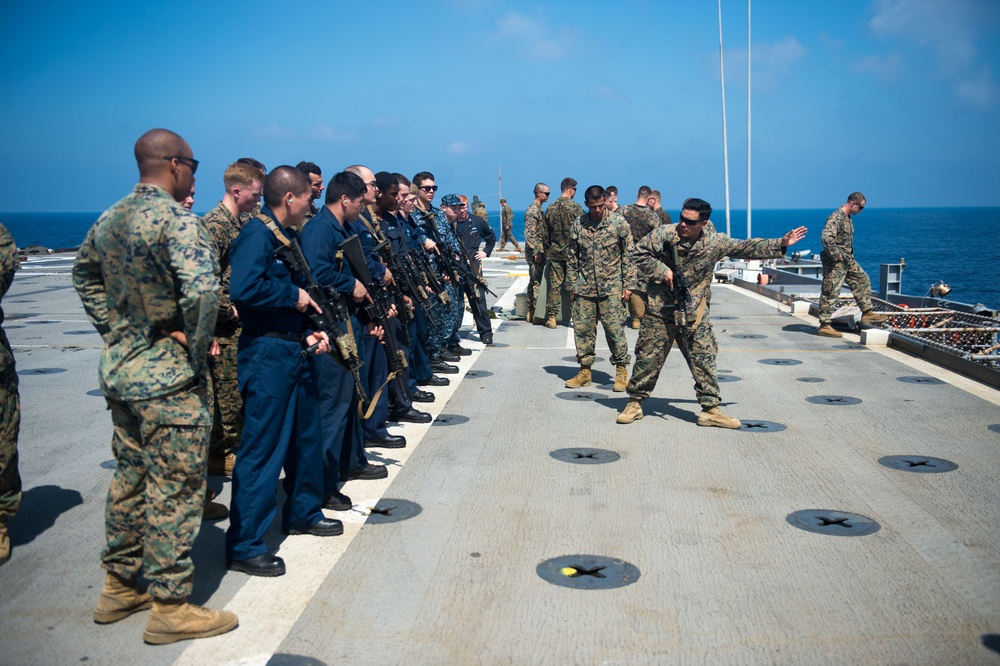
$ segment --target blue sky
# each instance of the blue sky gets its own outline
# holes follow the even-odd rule
[[[713,1],[523,2],[492,0],[397,2],[98,2],[5,2],[0,12],[0,211],[99,211],[126,194],[137,179],[131,146],[144,131],[160,125],[183,134],[200,160],[195,211],[209,210],[222,196],[222,170],[237,157],[254,156],[270,167],[306,159],[320,164],[326,178],[353,162],[410,175],[422,169],[434,172],[443,192],[477,194],[496,209],[496,167],[503,167],[503,192],[515,209],[525,208],[539,179],[556,189],[565,175],[583,184],[618,185],[626,203],[642,183],[661,190],[668,210],[694,195],[724,207],[717,3]],[[754,0],[752,30],[753,208],[832,208],[857,188],[880,207],[1000,206],[1000,3],[989,0]],[[722,0],[732,206],[746,205],[747,2]]]

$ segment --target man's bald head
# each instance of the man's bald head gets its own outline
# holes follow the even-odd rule
[[[283,165],[274,169],[267,175],[264,186],[263,196],[266,205],[274,211],[282,205],[284,197],[289,193],[295,196],[301,196],[307,193],[311,193],[311,186],[308,177],[300,170],[294,167]]]
[[[173,156],[194,157],[189,145],[180,135],[165,129],[153,129],[142,135],[136,142],[134,151],[141,178],[148,177],[168,170],[171,166],[170,161],[163,158]]]

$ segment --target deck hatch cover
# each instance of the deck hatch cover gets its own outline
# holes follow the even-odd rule
[[[803,377],[795,379],[796,381],[808,383],[819,383],[827,381],[822,378],[816,377]]]
[[[953,471],[959,467],[956,463],[943,459],[925,456],[907,455],[884,456],[877,461],[882,465],[896,470],[919,473],[940,473]]]
[[[494,374],[492,372],[483,370],[470,370],[464,375],[468,378],[483,378],[492,376]]]
[[[814,404],[839,406],[848,405],[854,405],[862,403],[861,399],[856,397],[835,395],[820,395],[807,397],[806,401]]]
[[[803,362],[795,359],[779,358],[773,359],[763,359],[759,361],[759,363],[769,365],[787,366],[794,365],[799,365]]]
[[[556,397],[566,400],[577,401],[594,400],[601,396],[595,393],[575,391],[568,391],[566,392],[561,392],[556,394]]]
[[[750,420],[742,419],[740,429],[747,432],[779,432],[785,430],[786,426],[780,423],[760,420]]]
[[[721,383],[732,382],[736,382],[741,381],[742,378],[738,376],[730,374],[717,374],[717,381]]]
[[[437,426],[449,426],[462,424],[466,423],[470,420],[468,416],[453,414],[439,414],[433,421],[432,425]]]
[[[396,498],[382,498],[373,506],[369,507],[369,514],[366,519],[365,524],[381,524],[399,522],[414,517],[422,512],[422,506],[415,502]]]
[[[614,462],[620,459],[620,455],[613,451],[603,449],[574,447],[555,450],[549,454],[552,458],[564,462],[579,464],[600,464]]]
[[[63,368],[30,368],[17,371],[19,375],[43,375],[63,373],[67,370]]]
[[[897,378],[897,381],[916,384],[940,385],[946,383],[941,380],[930,376],[902,376]]]
[[[817,510],[813,509],[797,511],[788,515],[786,519],[789,524],[800,529],[820,534],[836,536],[863,536],[875,533],[880,529],[880,525],[874,520],[863,515],[834,510]]]
[[[611,589],[626,586],[639,580],[640,573],[637,567],[620,559],[593,555],[568,555],[542,561],[536,568],[537,573],[543,580],[559,586],[577,589]]]
[[[735,333],[731,335],[732,338],[741,339],[764,339],[768,336],[762,334],[744,333]]]

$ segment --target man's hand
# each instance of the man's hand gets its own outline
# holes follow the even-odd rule
[[[239,315],[237,309],[235,305],[231,305],[230,308],[230,314],[232,319],[238,321],[239,319]]]
[[[304,289],[300,288],[298,290],[298,298],[295,309],[300,312],[305,313],[310,306],[318,313],[322,312],[321,308],[315,302]]]
[[[313,345],[319,343],[314,353],[317,354],[327,353],[331,351],[328,335],[322,331],[318,331],[306,337],[306,343],[307,347],[311,347]]]
[[[368,334],[375,337],[381,341],[383,338],[384,332],[382,327],[377,325],[373,322],[369,322],[366,327]]]
[[[781,240],[781,247],[784,248],[793,245],[803,238],[804,238],[807,232],[807,228],[805,226],[801,226],[786,233]]]
[[[171,338],[172,338],[186,348],[188,347],[188,343],[185,333],[181,331],[177,331],[169,332],[165,330],[161,330],[162,334]]]
[[[433,251],[439,254],[440,253],[435,242],[429,238],[425,240],[424,247],[428,252]]]
[[[629,299],[632,292],[628,289],[623,289],[622,293],[621,300],[626,301]]]
[[[221,353],[221,349],[218,343],[217,339],[213,338],[209,351],[209,356],[214,357],[218,357]]]
[[[393,275],[390,269],[386,267],[385,273],[383,279],[383,284],[394,284],[394,280]]]
[[[391,304],[386,314],[388,318],[396,317],[398,316],[398,312],[395,304]]]
[[[672,270],[668,267],[661,281],[666,284],[668,288],[672,290],[674,285],[673,280],[674,275]]]
[[[486,253],[482,250],[477,250],[474,256],[474,257],[477,261],[481,261],[487,257]]]
[[[366,288],[359,280],[355,279],[355,283],[354,288],[352,294],[352,300],[359,303],[364,301],[367,296],[370,299],[368,292]]]

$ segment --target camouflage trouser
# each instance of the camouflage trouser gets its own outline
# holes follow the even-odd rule
[[[645,316],[646,308],[646,295],[644,292],[636,291],[632,291],[629,301],[629,309],[631,317],[641,319]]]
[[[823,280],[818,317],[821,324],[826,324],[830,323],[842,285],[845,279],[853,293],[858,306],[863,312],[872,311],[870,279],[852,256],[845,256],[845,261],[833,261],[825,251],[821,255],[823,267]]]
[[[211,359],[213,406],[213,424],[208,452],[222,454],[236,448],[239,444],[244,422],[243,400],[238,388],[237,369],[237,354],[239,331],[233,337],[217,338],[220,348],[220,355]]]
[[[638,339],[635,350],[636,360],[627,389],[628,396],[640,400],[648,398],[657,382],[660,372],[674,342],[680,335],[679,328],[672,322],[666,323],[660,314],[648,311],[642,321]],[[703,408],[715,407],[722,403],[717,379],[716,360],[718,346],[709,319],[709,314],[706,308],[702,321],[687,337],[687,345],[690,351],[686,358],[695,382],[695,390],[698,401]],[[683,353],[684,345],[678,345]]]
[[[427,349],[430,355],[438,354],[453,334],[460,328],[464,310],[465,297],[462,292],[449,282],[444,285],[451,302],[445,307],[437,308],[434,314],[436,321],[428,326]]]
[[[501,238],[497,246],[497,248],[501,250],[505,249],[507,242],[509,241],[518,249],[519,245],[513,233],[512,225],[509,225],[502,228]]]
[[[159,599],[185,599],[191,594],[194,568],[190,552],[200,528],[205,496],[206,460],[211,420],[211,409],[206,388],[189,388],[165,396],[133,402],[108,401],[114,426],[113,449],[117,465],[108,493],[105,518],[107,545],[102,554],[103,567],[125,578],[133,578],[142,568],[152,596]]]
[[[556,316],[559,311],[561,303],[561,294],[562,286],[565,281],[567,269],[567,261],[555,260],[550,259],[547,264],[549,269],[548,275],[549,285],[547,296],[546,309],[545,314],[547,318]]]
[[[527,289],[528,301],[528,309],[534,311],[537,303],[545,263],[535,263],[535,253],[525,244],[525,257],[528,264],[529,284]]]
[[[596,327],[598,321],[602,323],[611,354],[611,363],[616,366],[627,365],[631,362],[624,330],[625,310],[623,302],[619,298],[607,297],[586,297],[577,295],[573,300],[572,316],[577,360],[582,368],[591,368],[595,359]]]
[[[14,357],[4,332],[0,328],[0,514],[11,516],[17,512],[21,499],[21,480],[19,475],[17,443],[20,423],[20,412],[18,384]]]

